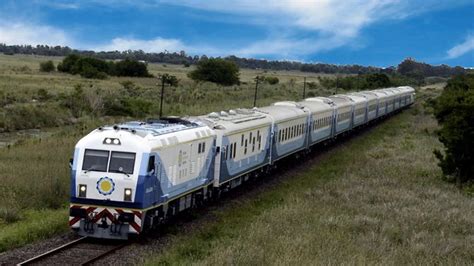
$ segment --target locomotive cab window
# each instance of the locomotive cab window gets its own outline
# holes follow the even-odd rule
[[[111,157],[109,169],[109,172],[124,173],[129,174],[133,174],[134,167],[135,161],[135,153],[119,152],[112,152]]]
[[[107,170],[107,165],[109,156],[109,152],[108,151],[98,150],[94,150],[86,149],[85,151],[83,163],[82,170],[89,171],[95,171],[106,172]]]

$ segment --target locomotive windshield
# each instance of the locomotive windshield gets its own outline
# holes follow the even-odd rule
[[[134,165],[135,161],[135,153],[117,152],[113,151],[111,155],[110,165],[109,168],[109,172],[116,172],[120,173],[133,174]]]
[[[89,171],[97,171],[106,172],[107,170],[107,165],[108,161],[109,153],[108,151],[98,150],[94,150],[86,149],[85,152],[83,163],[82,170]]]

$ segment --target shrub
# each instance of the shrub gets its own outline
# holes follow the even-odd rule
[[[3,207],[1,208],[0,209],[0,219],[6,222],[7,223],[13,223],[19,221],[21,218],[19,211],[15,208],[9,207]]]
[[[43,72],[51,72],[55,70],[55,66],[53,62],[50,60],[43,62],[40,63],[40,71]]]
[[[39,88],[37,92],[38,100],[42,101],[46,101],[52,98],[51,97],[51,96],[46,89],[42,88]]]
[[[127,59],[116,63],[90,57],[84,57],[73,54],[66,57],[58,66],[58,71],[74,74],[80,74],[82,77],[89,78],[106,79],[107,75],[118,76],[143,77],[151,77],[152,75],[148,72],[146,64],[135,60]]]
[[[202,60],[197,64],[197,69],[191,72],[187,75],[192,79],[198,81],[208,81],[216,83],[223,85],[231,85],[239,83],[239,68],[234,62],[218,58],[210,58],[212,59]]]
[[[111,73],[117,76],[141,77],[151,77],[152,75],[148,72],[146,64],[135,60],[125,59],[125,60],[115,63],[114,69],[114,73]]]
[[[434,107],[434,114],[442,128],[438,131],[439,139],[445,146],[444,155],[440,150],[435,150],[435,155],[440,160],[439,164],[442,169],[443,173],[448,180],[455,181],[459,184],[474,180],[474,98],[474,74],[455,76],[449,80],[442,93],[435,102]]]
[[[279,79],[276,77],[265,77],[265,81],[271,85],[274,85],[279,83]]]
[[[62,62],[58,64],[57,69],[58,67],[58,71],[74,74],[78,74],[72,72],[73,67],[80,58],[80,56],[75,54],[71,54],[64,58]]]

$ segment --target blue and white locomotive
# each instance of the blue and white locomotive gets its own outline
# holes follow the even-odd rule
[[[101,238],[126,239],[131,235],[137,235],[162,223],[182,210],[201,205],[211,198],[217,198],[221,192],[231,189],[274,168],[280,159],[312,149],[314,145],[337,137],[374,120],[384,117],[410,105],[414,102],[414,88],[400,87],[306,99],[300,102],[277,102],[270,106],[250,109],[239,109],[217,112],[202,116],[181,118],[172,117],[155,120],[130,122],[96,129],[80,140],[75,148],[71,169],[70,227],[80,235]]]

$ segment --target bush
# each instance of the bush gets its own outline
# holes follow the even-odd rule
[[[145,77],[151,77],[147,69],[147,65],[135,60],[126,59],[116,63],[90,57],[84,57],[73,54],[64,58],[63,62],[58,65],[58,71],[74,74],[80,74],[82,77],[89,78],[106,79],[107,75],[116,76]]]
[[[7,223],[13,223],[19,221],[21,218],[19,211],[15,208],[9,207],[4,207],[0,208],[0,219]]]
[[[459,184],[474,180],[474,98],[474,74],[455,76],[449,80],[442,93],[435,102],[434,107],[434,114],[442,128],[438,131],[439,139],[445,146],[444,154],[438,150],[435,151],[435,155],[440,160],[439,164],[442,169],[443,173],[448,180],[455,181]]]
[[[62,62],[58,64],[58,71],[74,74],[78,74],[72,72],[73,67],[80,58],[80,56],[75,54],[71,54],[64,58]]]
[[[40,63],[40,71],[43,72],[51,72],[55,70],[55,66],[53,62],[50,60],[43,62]]]
[[[139,77],[151,77],[152,75],[148,72],[146,64],[135,60],[125,59],[125,60],[115,63],[114,75],[118,76]]]
[[[192,79],[198,81],[208,81],[216,83],[223,85],[231,85],[239,83],[239,68],[234,62],[218,58],[210,58],[212,59],[201,60],[197,65],[197,69],[191,72],[187,75]]]
[[[274,85],[279,83],[279,79],[276,77],[265,77],[265,81],[271,85]]]

